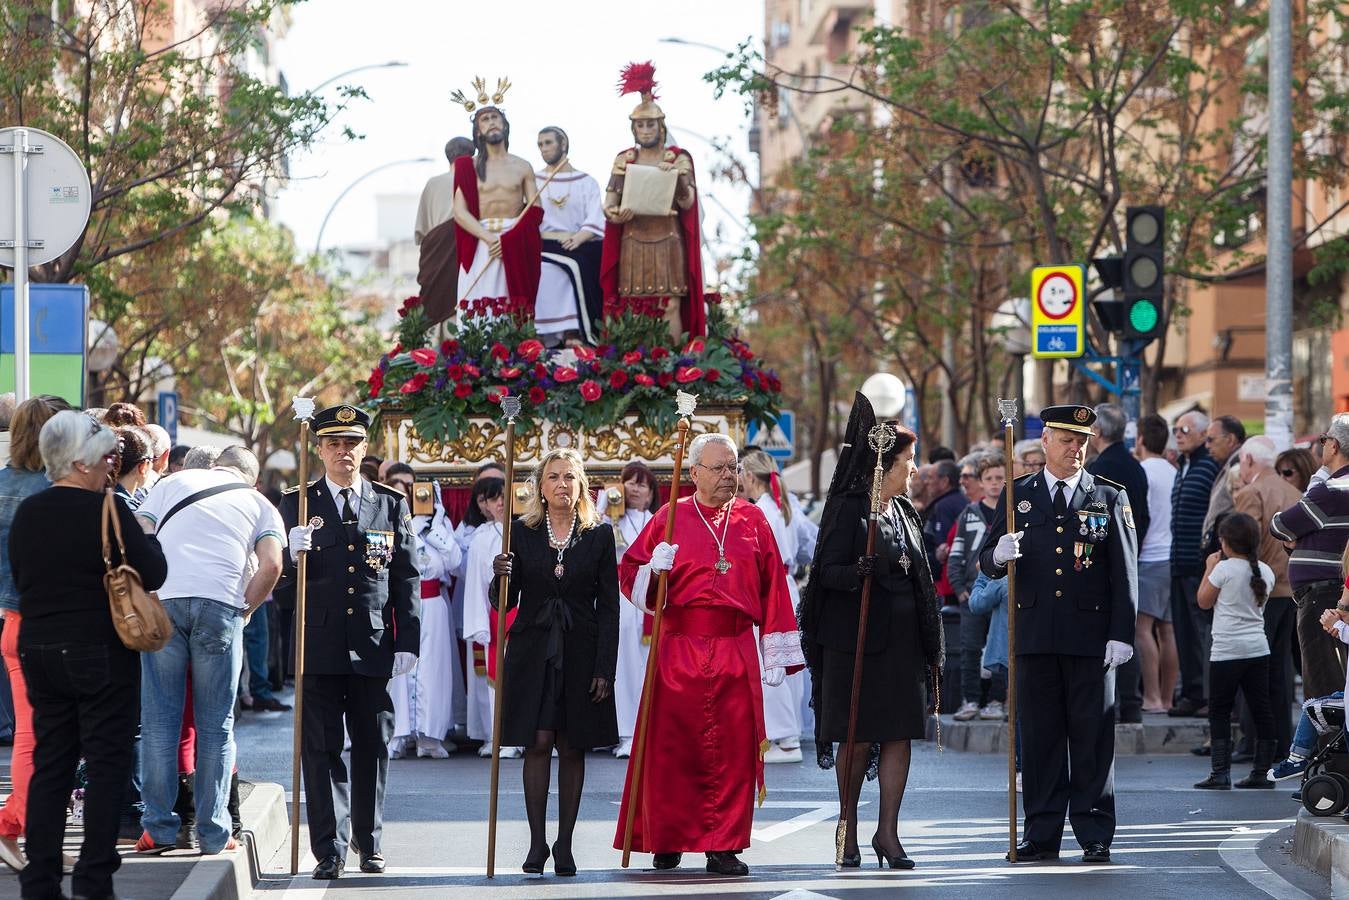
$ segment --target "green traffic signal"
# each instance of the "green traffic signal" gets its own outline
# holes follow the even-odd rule
[[[1139,299],[1131,303],[1128,311],[1130,327],[1137,333],[1141,335],[1149,334],[1157,327],[1159,320],[1159,311],[1157,305],[1154,301],[1146,299]]]

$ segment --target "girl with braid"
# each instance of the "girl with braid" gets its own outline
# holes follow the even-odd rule
[[[1223,518],[1217,528],[1221,549],[1210,555],[1197,597],[1199,608],[1213,610],[1210,680],[1209,722],[1212,746],[1212,771],[1208,778],[1196,784],[1195,788],[1230,790],[1231,714],[1236,693],[1239,686],[1252,712],[1256,728],[1255,760],[1251,774],[1234,785],[1239,788],[1273,788],[1267,773],[1275,753],[1276,742],[1269,688],[1270,651],[1264,628],[1262,607],[1275,580],[1271,568],[1258,559],[1260,529],[1254,517],[1236,512]]]

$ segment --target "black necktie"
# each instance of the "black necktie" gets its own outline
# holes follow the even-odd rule
[[[1055,516],[1061,519],[1067,516],[1068,507],[1066,493],[1067,483],[1061,480],[1056,482],[1057,491],[1053,503]]]
[[[352,532],[356,525],[356,515],[350,503],[352,492],[352,488],[342,488],[339,492],[342,498],[342,507],[340,511],[343,524],[348,533]]]

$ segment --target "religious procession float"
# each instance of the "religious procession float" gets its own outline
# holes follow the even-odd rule
[[[396,345],[381,356],[368,377],[368,404],[377,416],[378,448],[385,457],[409,462],[423,479],[436,479],[449,495],[465,489],[479,466],[506,457],[505,397],[521,401],[514,423],[514,460],[526,470],[549,448],[572,446],[582,454],[592,479],[608,483],[632,460],[642,460],[666,483],[673,465],[676,390],[699,396],[688,434],[721,431],[743,445],[749,423],[775,420],[782,385],[745,342],[718,294],[704,289],[697,184],[690,153],[667,142],[664,113],[656,103],[654,68],[641,62],[622,70],[619,94],[639,93],[642,102],[629,115],[634,144],[617,153],[604,184],[570,166],[568,137],[561,128],[547,127],[539,135],[543,169],[509,153],[510,125],[503,105],[510,81],[499,79],[495,92],[479,77],[470,92],[451,95],[470,114],[472,140],[447,144],[453,170],[430,180],[423,193],[415,232],[420,245],[419,294],[403,303]]]

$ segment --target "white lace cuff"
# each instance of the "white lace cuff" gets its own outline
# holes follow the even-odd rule
[[[761,645],[764,668],[801,666],[805,665],[799,632],[794,630],[789,632],[765,633],[761,635]]]
[[[652,571],[649,564],[639,567],[634,580],[634,584],[630,600],[639,610],[649,615],[655,613],[649,606],[647,601],[649,588],[652,577]]]

